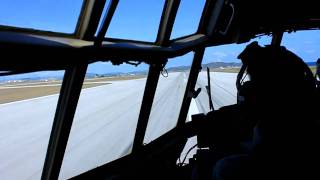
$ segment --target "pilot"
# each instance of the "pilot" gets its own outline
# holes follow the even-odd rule
[[[216,111],[208,113],[206,117],[207,123],[199,131],[206,131],[211,132],[212,143],[220,145],[224,141],[228,143],[233,143],[237,141],[249,142],[248,150],[239,150],[235,148],[234,152],[230,151],[222,158],[215,163],[213,170],[213,179],[225,180],[242,179],[285,179],[292,178],[313,179],[318,175],[316,167],[319,162],[319,156],[320,152],[318,148],[319,136],[319,130],[315,113],[317,110],[315,99],[315,95],[316,89],[314,76],[303,60],[283,47],[269,46],[261,47],[255,41],[246,47],[245,50],[237,57],[242,60],[243,65],[237,79],[238,97],[238,104],[222,108]],[[249,75],[248,81],[243,83],[245,72]]]

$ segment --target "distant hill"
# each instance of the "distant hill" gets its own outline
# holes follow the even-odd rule
[[[166,68],[168,72],[178,72],[185,71],[190,69],[190,66],[178,66],[174,67]]]
[[[147,71],[134,71],[130,72],[118,72],[112,73],[98,74],[94,74],[94,76],[92,74],[88,75],[85,75],[90,78],[90,77],[108,77],[129,76],[145,75],[149,74],[148,73]]]
[[[64,72],[62,71],[41,71],[43,72],[38,72],[25,74],[21,74],[8,76],[0,76],[0,82],[10,81],[13,80],[29,81],[50,80],[48,79],[55,80],[62,80]],[[231,62],[210,62],[212,63],[203,64],[201,69],[205,70],[208,66],[211,70],[215,71],[219,71],[219,69],[229,69],[235,70],[236,73],[239,68],[240,68],[242,64],[241,63]],[[149,71],[134,71],[132,72],[123,72],[107,73],[103,74],[89,73],[86,74],[86,78],[104,77],[125,76],[147,75]],[[168,73],[169,72],[177,72],[186,71],[190,69],[190,66],[177,66],[175,67],[171,67],[167,68]],[[315,66],[317,62],[307,62],[305,63],[309,66]],[[232,72],[234,71],[229,71]]]
[[[242,63],[238,63],[232,62],[229,63],[225,62],[214,62],[210,63],[204,64],[202,66],[203,69],[207,67],[212,68],[226,68],[241,67],[242,65]]]
[[[33,81],[50,80],[62,80],[63,78],[64,72],[62,71],[39,71],[41,72],[37,72],[22,74],[11,75],[5,76],[0,76],[0,82],[12,81],[16,80],[23,81]]]
[[[305,63],[309,66],[316,66],[316,62],[307,62]]]
[[[202,65],[202,69],[204,69],[208,67],[211,68],[226,68],[241,67],[242,64],[241,63],[229,62],[231,63],[225,62],[213,62],[205,64]],[[174,72],[185,71],[190,69],[190,66],[176,66],[178,67],[173,67],[167,68],[167,71],[170,72]]]

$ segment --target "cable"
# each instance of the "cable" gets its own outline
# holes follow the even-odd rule
[[[141,64],[141,62],[128,61],[124,62],[131,65],[137,66]]]
[[[187,152],[182,162],[180,164],[180,156],[179,159],[179,163],[181,167],[184,163],[188,155],[191,151],[192,150],[196,147],[197,147],[197,144],[196,144],[190,148]]]
[[[168,77],[168,73],[165,67],[164,66],[162,72],[161,70],[161,75],[166,78]],[[164,75],[164,73],[165,73],[165,74]]]

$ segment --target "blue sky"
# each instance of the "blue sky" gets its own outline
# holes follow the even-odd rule
[[[1,0],[0,13],[0,24],[14,26],[69,33],[73,33],[75,29],[82,5],[82,0],[34,0],[30,1],[22,0]],[[107,37],[122,38],[153,42],[155,41],[162,11],[165,0],[121,0],[106,35]],[[312,31],[307,32],[300,32],[289,34],[285,34],[282,43],[284,45],[306,61],[314,61],[320,57],[320,32]],[[182,0],[178,12],[171,37],[172,39],[194,33],[196,31],[203,8],[205,0]],[[247,43],[239,45],[226,45],[207,48],[202,62],[206,63],[215,61],[232,62],[239,62],[236,58],[239,53],[244,49]],[[113,66],[109,63],[96,63],[89,66],[88,72],[93,73],[102,73],[125,72],[145,70],[149,67],[144,64],[137,66],[127,65]],[[167,65],[169,67],[184,65],[190,65],[193,52],[183,56],[171,59]],[[271,40],[270,36],[256,39],[262,45],[269,44]]]
[[[1,0],[0,11],[0,24],[27,28],[31,28],[43,30],[62,32],[68,33],[72,33],[74,32],[82,4],[82,0]]]

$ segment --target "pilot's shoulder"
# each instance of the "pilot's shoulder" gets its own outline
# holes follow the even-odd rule
[[[217,110],[212,111],[208,113],[207,114],[208,117],[212,117],[217,118],[222,117],[220,118],[233,116],[241,111],[241,109],[239,105],[237,104],[234,104],[230,105],[224,106],[220,108]]]
[[[218,111],[222,112],[235,111],[239,111],[240,109],[240,105],[236,104],[231,104],[233,105],[229,105],[221,107]]]

